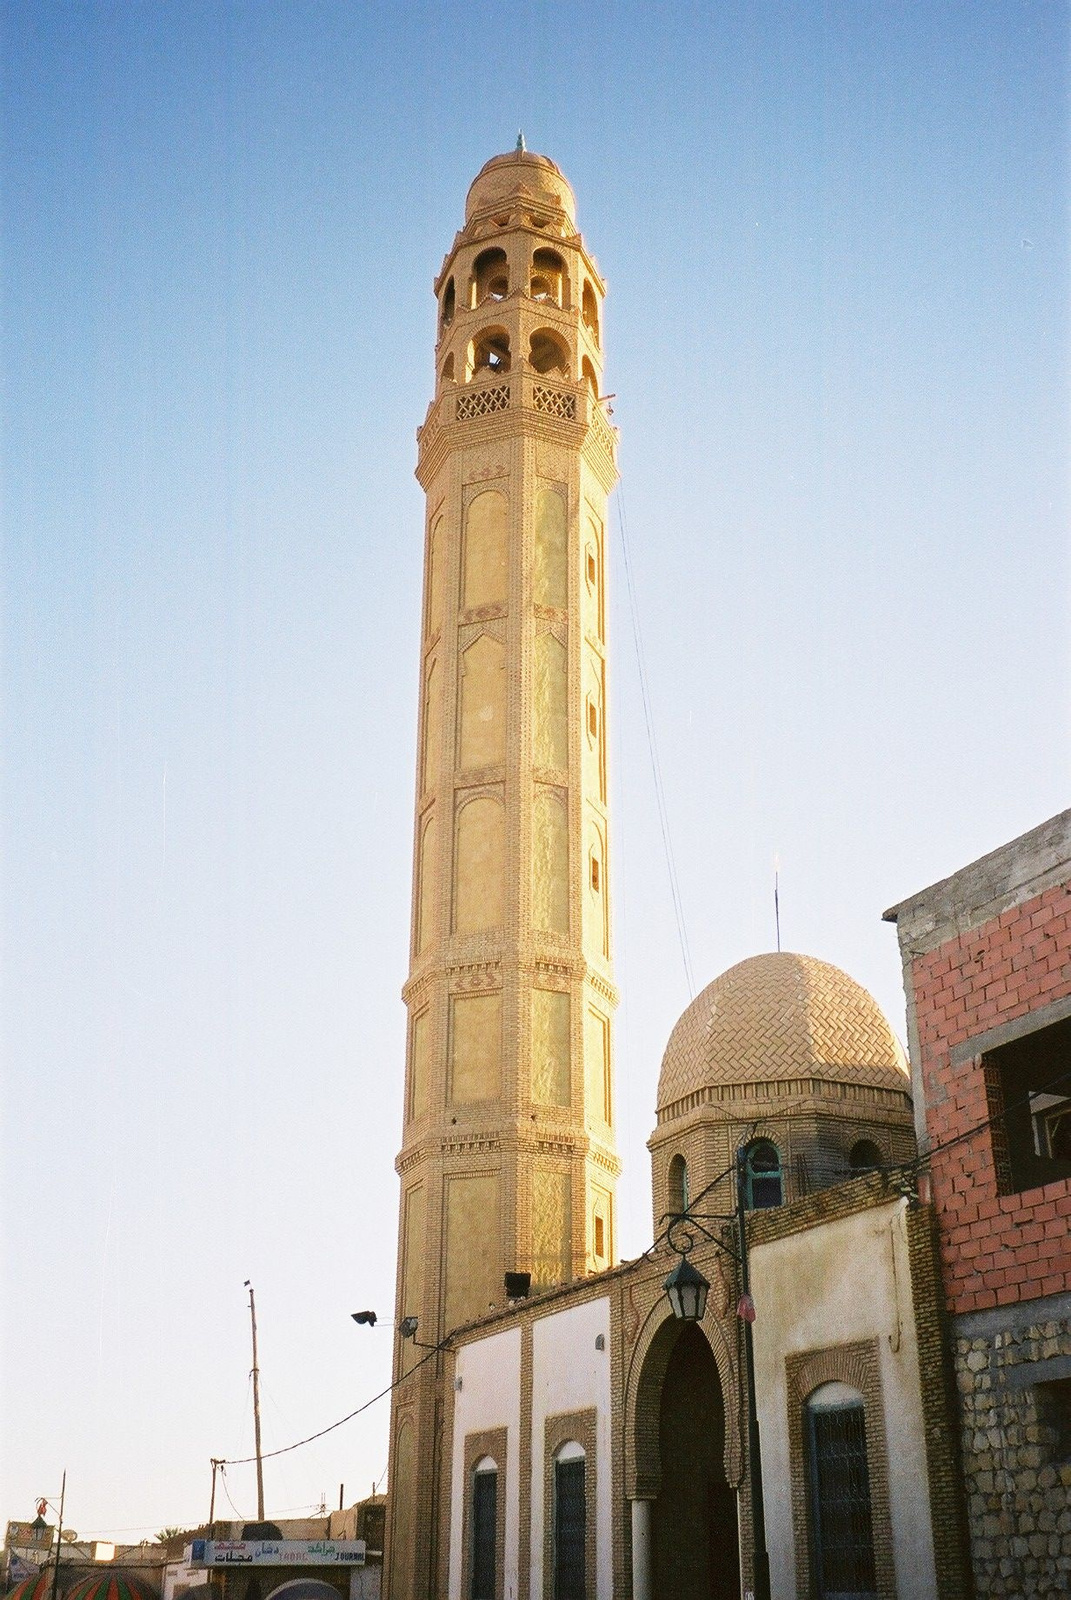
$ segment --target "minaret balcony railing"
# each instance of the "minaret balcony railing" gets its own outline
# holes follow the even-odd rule
[[[606,417],[602,404],[586,388],[567,381],[560,382],[523,364],[507,374],[485,373],[464,385],[447,387],[431,406],[419,435],[422,451],[427,452],[441,430],[452,423],[465,424],[491,418],[499,414],[520,409],[567,424],[580,425],[590,431],[613,465],[616,460],[616,436]]]

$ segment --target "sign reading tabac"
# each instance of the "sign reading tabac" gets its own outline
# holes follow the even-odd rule
[[[313,1541],[279,1540],[192,1541],[191,1563],[213,1567],[225,1567],[234,1565],[275,1566],[324,1566],[331,1565],[364,1566],[366,1559],[366,1540],[319,1540]]]

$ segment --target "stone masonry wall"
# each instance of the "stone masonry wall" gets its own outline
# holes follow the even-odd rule
[[[970,1518],[973,1567],[978,1600],[1001,1596],[1046,1600],[1071,1593],[1071,1458],[1061,1460],[1055,1433],[1039,1403],[1039,1382],[1071,1372],[1071,1295],[1059,1295],[1008,1310],[955,1318],[953,1337],[955,1367],[963,1420],[963,1459]]]

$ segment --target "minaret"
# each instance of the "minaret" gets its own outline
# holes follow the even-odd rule
[[[439,274],[435,396],[419,436],[418,479],[427,495],[410,975],[403,992],[409,1015],[401,1183],[396,1322],[415,1315],[423,1345],[504,1302],[504,1272],[530,1272],[536,1289],[609,1267],[616,1259],[611,1019],[616,1000],[611,968],[606,749],[606,503],[616,479],[616,440],[601,403],[603,281],[575,226],[573,192],[554,162],[518,148],[486,163],[469,190],[464,221]],[[441,1356],[396,1388],[392,1413],[389,1558],[391,1600],[432,1596]],[[396,1336],[396,1376],[426,1353]]]

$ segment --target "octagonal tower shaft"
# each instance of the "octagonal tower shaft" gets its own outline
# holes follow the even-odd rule
[[[616,439],[601,402],[603,281],[575,229],[571,190],[553,163],[523,151],[489,161],[470,189],[465,220],[436,282],[439,310],[435,395],[419,437],[418,478],[427,496],[411,961],[404,997],[409,1012],[401,1182],[396,1322],[414,1315],[427,1345],[504,1301],[505,1272],[529,1272],[537,1289],[614,1264],[616,1178],[611,1021],[616,999],[611,967],[606,740],[606,505],[616,477]],[[438,1385],[436,1357],[396,1388],[392,1419],[390,1593],[406,1599],[435,1591],[433,1456]],[[424,1352],[398,1340],[394,1371],[401,1378]]]

